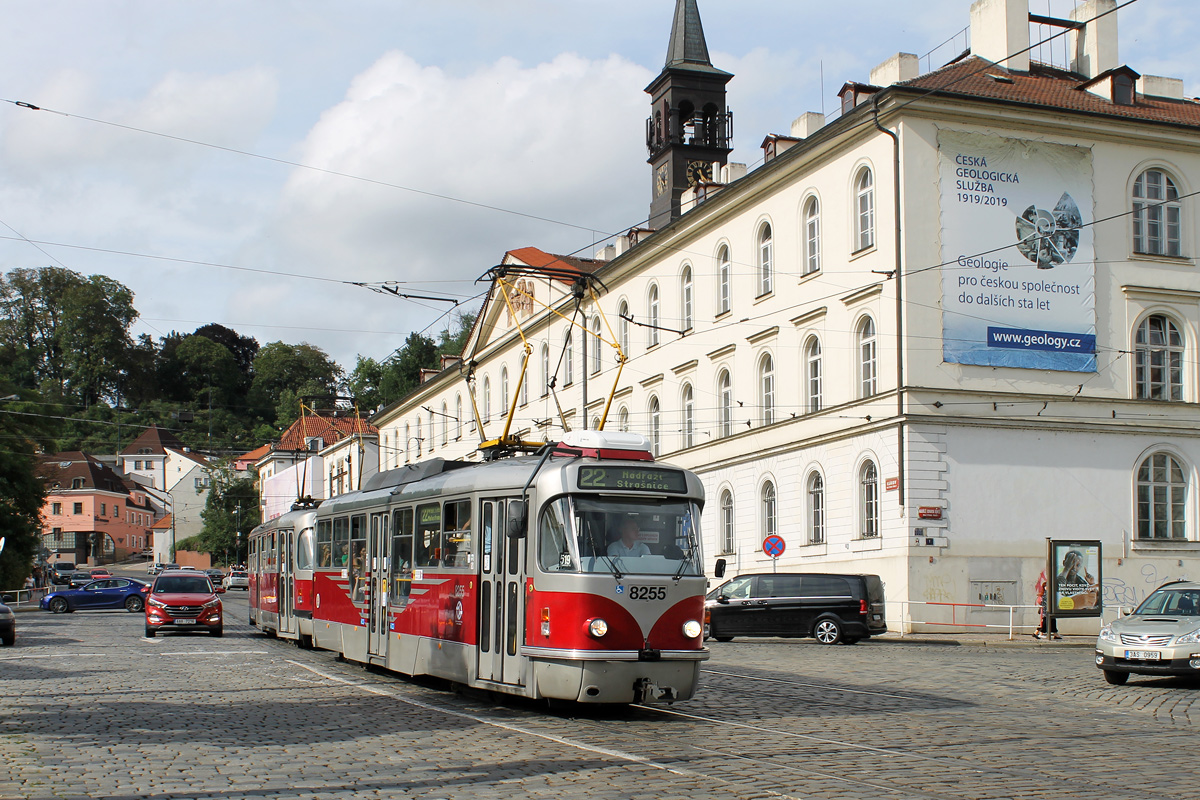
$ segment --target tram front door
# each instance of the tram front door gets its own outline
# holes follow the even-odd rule
[[[367,589],[367,601],[370,611],[368,623],[368,655],[386,660],[389,627],[388,620],[388,595],[386,579],[388,569],[389,513],[376,513],[371,516],[369,533],[367,567],[369,574],[365,576]]]
[[[499,498],[481,500],[480,505],[481,534],[479,574],[478,647],[477,679],[516,685],[524,684],[523,658],[518,654],[524,638],[525,596],[524,588],[526,537],[508,538],[506,531],[508,518],[518,500]]]
[[[294,569],[295,529],[280,529],[278,541],[278,634],[286,638],[297,638],[297,623],[294,614]]]

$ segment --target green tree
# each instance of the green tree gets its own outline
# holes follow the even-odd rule
[[[297,398],[304,397],[311,398],[327,406],[331,406],[344,377],[343,371],[322,349],[306,343],[291,345],[280,341],[267,344],[259,350],[254,360],[254,377],[250,391],[251,403],[263,419],[275,418],[276,425],[281,428],[293,421],[298,412]]]
[[[241,553],[245,554],[246,534],[260,523],[260,516],[257,491],[253,479],[241,477],[232,467],[231,462],[221,462],[212,472],[212,479],[205,507],[201,514],[203,526],[200,534],[186,541],[187,547],[216,556],[233,558],[240,545]]]
[[[19,588],[30,573],[36,553],[40,550],[41,514],[46,496],[45,482],[38,476],[38,462],[35,454],[40,451],[38,442],[47,436],[45,421],[41,418],[17,413],[0,413],[0,433],[5,443],[0,449],[0,535],[5,541],[0,557],[0,589]],[[6,412],[35,413],[42,407],[31,390],[25,389],[20,401],[6,400],[3,405]],[[15,385],[0,381],[0,397],[14,394]]]

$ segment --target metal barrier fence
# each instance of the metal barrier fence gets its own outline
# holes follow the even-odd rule
[[[1009,640],[1013,640],[1017,631],[1035,631],[1039,626],[1040,620],[1037,616],[1038,605],[1015,605],[935,602],[931,601],[900,601],[896,603],[888,602],[888,608],[899,604],[901,612],[901,620],[888,620],[890,630],[894,621],[902,637],[912,625],[920,625],[975,629],[994,629],[1007,630]],[[941,608],[950,608],[950,622],[914,619],[911,610],[911,606],[931,606]],[[1007,623],[960,621],[960,608],[964,621],[969,610],[988,609],[1007,612]],[[1035,616],[1032,624],[1017,623],[1017,610],[1031,610]]]
[[[53,589],[49,587],[39,587],[41,588],[28,589],[24,588],[11,590],[0,590],[0,597],[9,596],[16,598],[15,602],[8,604],[13,607],[19,607],[31,605],[37,605],[43,596]]]

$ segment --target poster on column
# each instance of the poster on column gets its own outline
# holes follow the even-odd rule
[[[1093,223],[1093,178],[1091,152],[1085,148],[943,129],[938,135],[940,177],[943,308],[943,357],[946,362],[1002,367],[1089,372],[1096,371],[1095,340]]]

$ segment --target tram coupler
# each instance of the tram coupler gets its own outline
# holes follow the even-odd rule
[[[661,660],[661,651],[653,648],[646,648],[638,651],[638,661],[657,661]]]
[[[665,702],[672,703],[676,700],[675,690],[671,687],[660,687],[648,678],[640,678],[634,682],[634,691],[637,698],[636,702],[642,703],[649,702]]]

